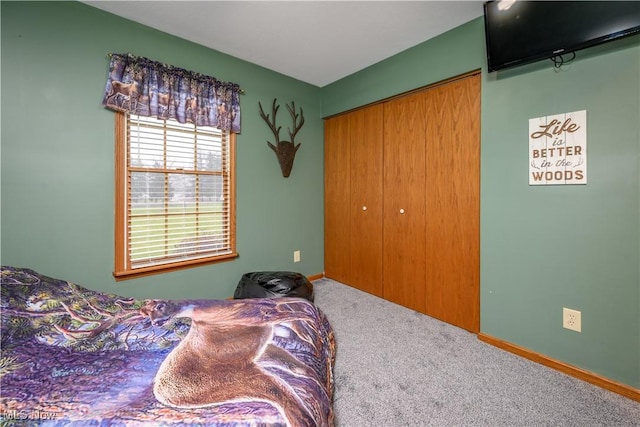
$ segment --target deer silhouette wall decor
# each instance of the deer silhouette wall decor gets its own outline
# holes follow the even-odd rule
[[[270,128],[274,135],[275,139],[275,145],[268,141],[267,144],[275,153],[280,165],[283,177],[289,177],[291,172],[296,153],[301,144],[295,144],[295,137],[303,125],[304,121],[303,111],[300,107],[300,113],[296,113],[295,103],[292,100],[291,105],[285,104],[291,116],[293,123],[293,131],[289,128],[287,128],[289,135],[289,141],[280,141],[280,132],[281,126],[276,126],[276,115],[280,106],[276,105],[277,99],[274,98],[272,105],[272,111],[271,116],[265,113],[259,101],[260,114]]]

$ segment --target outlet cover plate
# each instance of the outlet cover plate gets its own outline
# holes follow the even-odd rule
[[[578,332],[581,332],[581,312],[579,311],[563,307],[563,326],[564,328]]]

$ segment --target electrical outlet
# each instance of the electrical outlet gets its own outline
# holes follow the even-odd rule
[[[581,332],[581,312],[579,311],[563,307],[563,327],[577,332]]]
[[[296,251],[294,251],[293,258],[294,262],[300,262],[301,256],[300,251],[298,250]]]

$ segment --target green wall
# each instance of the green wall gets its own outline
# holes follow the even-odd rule
[[[440,36],[323,88],[323,116],[328,116],[479,68],[483,68],[481,157],[481,332],[636,388],[640,386],[640,168],[640,35],[579,52],[576,60],[556,71],[549,60],[501,73],[486,74],[483,21],[479,18]],[[528,186],[528,120],[532,118],[587,109],[588,184],[581,186]],[[582,311],[582,334],[562,328],[562,307]]]
[[[73,281],[87,287],[128,296],[168,298],[181,297],[229,297],[243,273],[258,270],[295,270],[307,275],[323,273],[323,163],[323,129],[320,114],[319,88],[115,16],[81,3],[53,2],[2,2],[2,131],[2,200],[2,264],[28,267],[47,275]],[[234,261],[116,283],[112,276],[114,262],[114,112],[102,108],[101,101],[106,81],[109,52],[128,52],[240,84],[246,93],[241,99],[242,131],[237,140],[237,247],[240,257]],[[293,101],[303,109],[307,121],[296,138],[301,143],[290,178],[282,177],[277,159],[265,142],[274,137],[258,113],[258,101],[269,106],[275,97],[282,106],[278,117],[284,129],[292,124],[283,104]],[[301,250],[301,263],[293,263],[293,250]]]
[[[557,71],[547,64],[487,78],[484,85],[482,150],[481,235],[482,331],[634,387],[640,387],[640,278],[639,274],[640,214],[639,194],[640,112],[640,37],[608,46],[610,50],[598,49],[598,54],[578,52],[578,60]],[[579,110],[587,110],[588,184],[583,186],[528,186],[528,118]],[[562,329],[562,306],[582,311],[582,334]]]
[[[225,297],[231,294],[242,272],[282,268],[312,275],[323,271],[323,139],[321,118],[476,69],[483,68],[481,161],[481,332],[634,387],[640,387],[640,42],[638,36],[578,53],[578,59],[556,72],[548,61],[506,72],[486,74],[482,18],[475,20],[321,89],[78,3],[2,3],[2,195],[2,264],[28,267],[96,289],[139,297]],[[237,216],[239,260],[118,283],[113,280],[114,116],[100,105],[106,77],[109,52],[129,52],[238,83],[247,91],[242,98],[243,130],[238,139]],[[588,185],[528,187],[528,118],[584,109],[588,116]],[[274,97],[303,107],[307,120],[299,135],[301,144],[291,178],[282,179],[276,158],[264,143],[271,133],[256,113],[258,101],[269,103]],[[562,306],[582,311],[582,334],[561,328]],[[292,264],[292,251],[302,250],[302,263]]]

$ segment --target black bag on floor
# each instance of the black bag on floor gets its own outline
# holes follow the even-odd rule
[[[251,272],[243,275],[238,284],[234,294],[234,299],[261,298],[296,297],[306,299],[312,302],[314,298],[313,291],[313,286],[305,276],[297,272],[265,271],[260,272]]]

